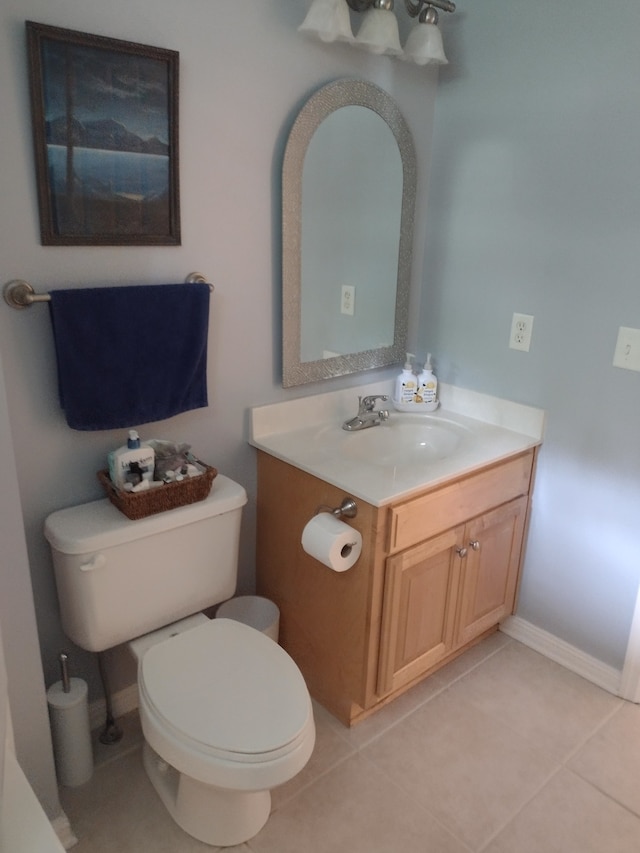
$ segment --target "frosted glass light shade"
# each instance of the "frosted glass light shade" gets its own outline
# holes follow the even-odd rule
[[[350,20],[349,9],[346,0],[313,0],[312,4],[303,23],[298,28],[299,32],[315,36],[325,42],[341,41],[350,42],[354,41]]]
[[[404,58],[420,65],[435,64],[440,65],[449,63],[444,53],[442,37],[437,25],[429,23],[417,23],[411,30],[406,42],[404,52]]]
[[[371,8],[364,13],[362,23],[355,39],[355,44],[365,48],[373,53],[379,54],[402,55],[402,48],[400,43],[397,19],[393,11],[375,8]]]

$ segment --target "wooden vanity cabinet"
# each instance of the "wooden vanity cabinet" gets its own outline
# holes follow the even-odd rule
[[[358,498],[358,516],[348,522],[363,534],[363,551],[357,563],[345,573],[335,573],[305,553],[300,544],[302,529],[320,506],[339,506],[346,493],[259,450],[258,461],[257,591],[277,602],[281,612],[281,643],[299,665],[312,695],[348,726],[370,713],[449,660],[492,629],[515,607],[535,451],[531,450],[389,506],[375,507]]]
[[[407,685],[495,626],[514,609],[528,497],[524,496],[486,513],[463,526],[459,526],[388,558],[384,594],[378,687],[381,694],[395,691]]]

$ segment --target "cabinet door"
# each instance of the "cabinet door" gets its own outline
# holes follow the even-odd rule
[[[464,528],[460,526],[387,559],[386,568],[378,681],[378,693],[384,694],[399,688],[428,670],[453,649],[457,592],[460,578],[460,558],[456,550],[462,543]]]
[[[503,617],[511,613],[514,607],[527,504],[527,497],[522,497],[485,514],[467,524],[465,531],[465,546],[468,552],[462,560],[461,594],[459,600],[459,614],[456,635],[456,645],[463,645],[498,623]]]

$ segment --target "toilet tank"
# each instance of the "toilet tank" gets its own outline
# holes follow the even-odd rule
[[[51,548],[64,633],[79,646],[89,651],[100,652],[227,599],[234,594],[236,586],[241,514],[247,498],[244,488],[223,475],[217,475],[208,498],[199,502],[137,520],[128,519],[106,499],[53,512],[45,521],[44,531]]]

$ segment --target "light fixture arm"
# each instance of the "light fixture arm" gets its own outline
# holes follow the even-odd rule
[[[435,7],[443,11],[454,13],[456,9],[455,3],[448,0],[404,0],[406,9],[410,17],[418,17],[422,11],[423,15],[428,9],[428,7]]]
[[[408,14],[412,17],[417,17],[427,6],[436,7],[442,11],[453,12],[457,9],[454,3],[450,0],[404,0],[405,6]],[[376,4],[376,0],[347,0],[349,7],[356,12],[362,12],[366,11]],[[389,6],[393,7],[392,2]]]
[[[349,7],[353,10],[357,12],[363,12],[368,10],[373,4],[373,0],[347,0]]]

